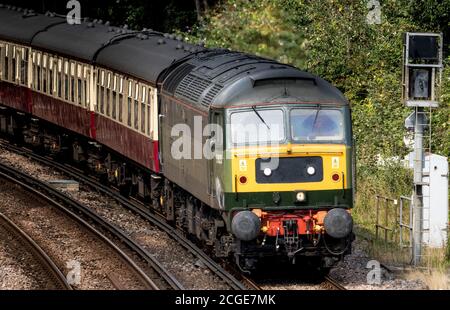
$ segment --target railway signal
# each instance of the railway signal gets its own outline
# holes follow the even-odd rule
[[[429,138],[427,151],[431,153],[431,117],[426,118],[426,113],[431,114],[432,109],[439,106],[437,99],[437,89],[441,81],[442,69],[442,49],[443,43],[442,34],[430,33],[411,33],[407,32],[404,37],[404,45],[403,60],[404,64],[403,73],[403,96],[406,106],[414,108],[413,114],[409,115],[405,122],[407,129],[414,131],[414,151],[413,162],[414,174],[413,213],[413,238],[412,253],[414,265],[420,264],[422,254],[422,249],[424,225],[424,209],[430,210],[424,204],[424,199],[423,186],[430,186],[423,181],[423,170],[425,166],[425,162],[424,131],[428,130]],[[426,108],[428,112],[424,112]],[[427,218],[429,222],[429,214]]]

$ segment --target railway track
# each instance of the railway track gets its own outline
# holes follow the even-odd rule
[[[337,281],[329,276],[325,276],[323,280],[323,281],[318,284],[310,284],[311,287],[318,288],[325,290],[346,290],[346,288]],[[241,280],[245,284],[248,289],[255,290],[263,290],[268,288],[264,288],[258,284],[258,282],[244,275],[243,275]],[[286,286],[287,288],[290,286]]]
[[[250,287],[240,281],[214,260],[210,257],[201,249],[185,237],[177,228],[172,226],[157,214],[150,213],[143,203],[139,201],[125,198],[117,191],[100,183],[100,181],[92,177],[86,175],[78,169],[70,165],[60,163],[49,157],[39,155],[28,149],[15,146],[0,138],[0,146],[8,150],[34,160],[44,165],[51,167],[68,176],[94,189],[100,193],[112,199],[129,210],[130,210],[151,224],[163,231],[189,252],[197,258],[212,272],[233,290],[246,290]],[[86,213],[96,221],[108,223],[92,211],[83,206],[82,212]],[[128,239],[124,241],[138,253],[145,252],[145,250],[136,249],[139,245],[124,235]],[[116,234],[120,233],[120,230],[113,226],[108,229],[114,230]],[[183,289],[182,285],[178,283],[179,285],[177,289]],[[148,260],[154,259],[151,255]]]
[[[327,287],[327,289],[334,290],[346,290],[346,288],[334,279],[329,276],[325,276],[324,278],[324,282],[321,284]]]
[[[53,261],[42,249],[36,242],[21,229],[11,220],[7,217],[4,214],[0,213],[0,224],[1,228],[5,231],[22,245],[23,245],[45,271],[49,278],[55,285],[57,289],[62,290],[72,290],[71,285],[67,281],[65,277]]]
[[[5,179],[20,186],[29,192],[43,199],[48,202],[59,210],[65,213],[83,226],[90,230],[94,235],[115,250],[124,263],[134,272],[136,276],[145,288],[154,290],[163,289],[185,289],[173,275],[168,272],[152,255],[117,228],[104,220],[99,216],[75,200],[71,198],[47,184],[6,165],[0,163],[0,177]],[[124,244],[133,251],[152,268],[152,273],[148,275],[122,250],[114,243],[81,217],[73,212],[77,212],[109,233]],[[109,280],[116,288],[121,289],[120,285],[117,280],[113,278]]]

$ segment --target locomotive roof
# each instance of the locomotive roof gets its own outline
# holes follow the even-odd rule
[[[324,80],[312,74],[300,70],[294,67],[271,60],[247,54],[225,50],[207,50],[191,58],[179,66],[169,74],[163,85],[165,91],[199,106],[210,107],[239,107],[265,104],[290,103],[327,103],[347,106],[348,102],[339,90]]]
[[[189,44],[174,36],[145,29],[141,31],[133,31],[125,28],[111,27],[107,23],[85,20],[79,25],[69,25],[64,18],[51,13],[43,15],[31,11],[18,9],[0,4],[0,38],[17,42],[71,57],[90,63],[94,63],[155,84],[162,82],[164,91],[203,108],[231,106],[243,106],[263,103],[292,102],[316,103],[327,102],[338,104],[348,104],[342,93],[321,78],[276,61],[242,53],[219,49],[206,49],[197,45]]]

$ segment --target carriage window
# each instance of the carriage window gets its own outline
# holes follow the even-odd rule
[[[3,74],[4,74],[3,77],[4,80],[8,80],[9,68],[9,60],[8,56],[9,52],[10,49],[8,44],[6,44],[5,47],[5,64]]]
[[[69,96],[69,76],[68,78],[69,71],[68,64],[66,60],[64,63],[64,77],[63,81],[64,85],[64,96],[65,100],[68,100]]]
[[[133,116],[134,120],[134,127],[135,129],[139,129],[139,104],[138,100],[139,96],[139,86],[136,82],[135,88],[134,105],[134,112]]]
[[[141,132],[145,133],[145,127],[146,129],[145,123],[146,117],[145,119],[146,107],[145,105],[146,101],[146,87],[143,86],[142,88],[141,99]]]
[[[89,92],[87,85],[87,81],[86,80],[84,81],[83,82],[84,87],[83,85],[84,92],[83,95],[83,106],[87,106],[88,104],[88,90]]]
[[[131,126],[131,106],[132,102],[131,104],[132,99],[129,96],[128,98],[128,107],[127,105],[128,109],[127,110],[128,120],[127,122],[128,126]]]
[[[35,54],[34,65],[34,71],[35,76],[34,79],[35,85],[35,89],[39,91],[41,90],[41,54],[37,53]]]
[[[54,73],[53,69],[49,69],[49,92],[52,96],[54,92]]]
[[[20,83],[20,78],[21,69],[20,71],[21,55],[21,48],[15,48],[14,58],[15,57],[14,63],[15,69],[15,74],[13,77],[13,81],[16,82],[16,81]]]
[[[74,102],[75,100],[75,65],[74,63],[70,63],[70,73],[69,71],[70,79],[70,88],[69,93],[70,91],[70,96],[69,101]]]
[[[37,58],[36,75],[36,88],[39,92],[41,89],[41,75],[40,58],[40,54],[37,54]]]
[[[28,49],[24,48],[22,48],[22,55],[20,65],[20,74],[21,78],[20,79],[20,83],[23,85],[27,85],[28,81],[27,66],[28,68]]]
[[[89,96],[89,86],[88,82],[90,78],[90,74],[88,68],[86,67],[84,67],[84,82],[83,80],[84,86],[84,106],[88,107],[89,101],[90,103]]]
[[[131,121],[131,117],[132,117],[131,113],[132,107],[131,109],[132,101],[132,83],[133,82],[129,81],[128,86],[128,92],[127,109],[127,123],[130,128],[132,124]]]
[[[0,81],[3,77],[3,58],[4,60],[3,54],[4,48],[3,44],[0,43]]]
[[[134,100],[134,127],[135,129],[139,129],[139,105],[138,100]]]
[[[104,114],[104,94],[105,96],[104,91],[105,93],[104,88],[103,86],[102,86],[100,86],[100,113],[103,114]]]
[[[116,119],[117,115],[116,111],[117,107],[117,95],[116,91],[113,91],[112,94],[112,118],[115,119]]]
[[[123,115],[122,117],[123,111],[122,113],[123,109],[123,96],[120,92],[119,96],[118,111],[118,120],[121,124],[123,121]]]
[[[64,86],[64,96],[65,100],[68,100],[69,98],[69,79],[67,74],[64,74],[64,82],[63,80]]]
[[[110,116],[110,109],[111,111],[110,105],[111,107],[110,97],[111,79],[111,73],[107,73],[107,78],[105,90],[106,92],[106,115],[109,116]]]
[[[17,64],[16,53],[16,48],[17,47],[13,46],[12,53],[12,61],[11,68],[12,70],[11,81],[15,82],[16,80],[16,73],[17,75],[16,68]]]
[[[48,56],[44,55],[42,57],[42,63],[41,61],[42,69],[42,90],[45,94],[47,91],[47,57]]]
[[[116,103],[117,94],[116,96],[117,84],[117,78],[115,75],[113,79],[112,101],[112,118],[115,119],[116,119],[116,108],[117,102]]]
[[[82,80],[79,77],[77,80],[77,100],[79,105],[83,105],[83,99],[82,101],[83,96],[83,92],[84,92]]]
[[[111,98],[110,93],[110,89],[108,88],[106,88],[106,115],[109,116],[110,116],[110,107],[111,105],[110,96]]]
[[[62,62],[59,58],[58,61],[57,68],[54,69],[58,71],[56,73],[57,81],[57,93],[58,97],[62,98]]]
[[[49,94],[53,95],[54,91],[54,61],[52,57],[50,57],[49,60],[48,64],[49,78]]]
[[[118,121],[122,123],[123,119],[122,115],[123,111],[123,79],[124,78],[120,77],[119,86],[119,94],[118,111]]]
[[[45,94],[47,91],[47,72],[46,68],[42,68],[43,85],[42,90]]]

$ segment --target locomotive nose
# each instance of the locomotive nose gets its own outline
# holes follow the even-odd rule
[[[335,209],[330,210],[325,217],[324,222],[324,227],[327,234],[334,238],[343,238],[347,236],[351,233],[353,226],[353,221],[351,216],[346,210],[338,208],[333,208]]]
[[[233,234],[240,240],[249,241],[254,239],[258,236],[261,226],[261,222],[258,216],[254,213],[250,211],[240,211],[233,217],[231,225]]]

